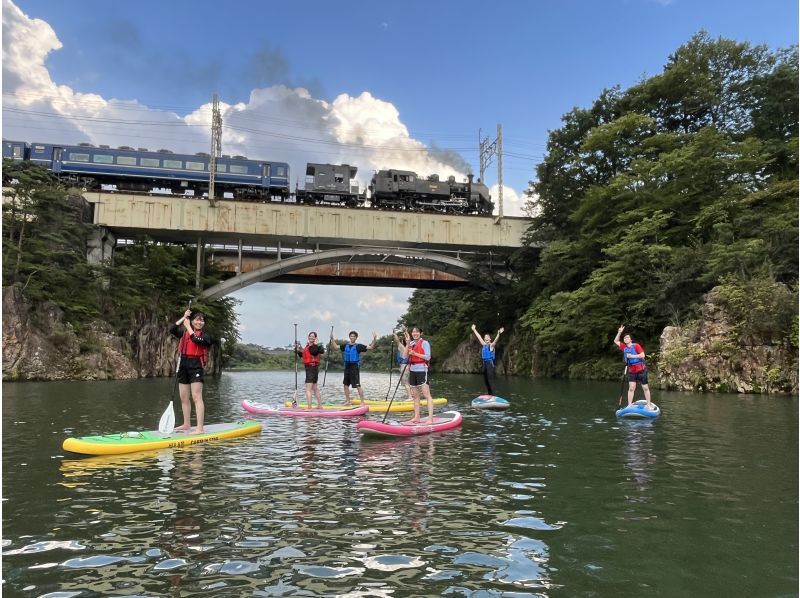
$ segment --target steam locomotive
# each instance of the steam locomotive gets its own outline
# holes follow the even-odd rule
[[[285,162],[251,160],[244,156],[223,155],[215,160],[215,198],[224,199],[228,193],[233,199],[249,201],[293,201],[306,204],[326,204],[381,209],[490,215],[494,207],[487,187],[479,181],[457,182],[453,176],[442,182],[437,175],[422,177],[411,171],[389,169],[375,172],[367,190],[360,193],[355,177],[357,170],[355,166],[308,163],[306,169],[305,188],[290,192],[289,165]],[[208,193],[211,156],[205,153],[177,154],[165,149],[151,151],[145,148],[96,146],[86,143],[66,145],[3,140],[3,158],[31,161],[48,169],[65,182],[90,190],[100,190],[102,185],[114,185],[118,191],[150,193],[161,189],[184,197],[189,190],[196,198]]]

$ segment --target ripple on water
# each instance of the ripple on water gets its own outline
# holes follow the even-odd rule
[[[309,577],[322,578],[342,578],[352,576],[362,575],[366,569],[362,567],[334,567],[315,565],[294,565],[294,568],[301,574]]]
[[[78,551],[85,550],[86,546],[76,541],[44,541],[27,545],[20,548],[2,552],[4,556],[9,556],[23,554],[39,553],[59,549]]]
[[[384,571],[394,571],[404,569],[411,569],[424,566],[426,562],[420,558],[416,557],[411,557],[404,555],[380,555],[378,556],[365,558],[363,561],[367,568]]]

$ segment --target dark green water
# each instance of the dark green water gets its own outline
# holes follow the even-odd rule
[[[353,421],[264,418],[263,434],[190,449],[78,460],[64,454],[60,446],[65,437],[155,428],[172,389],[171,381],[3,384],[3,596],[393,596],[796,596],[798,592],[798,399],[654,393],[664,415],[656,422],[624,423],[613,418],[619,385],[500,379],[500,392],[513,403],[506,413],[471,411],[468,401],[482,390],[478,376],[439,376],[433,380],[434,396],[444,396],[465,415],[461,429],[430,436],[395,440],[361,440]],[[271,403],[292,396],[294,373],[234,373],[206,385],[207,422],[231,421],[244,417],[238,402],[248,397]],[[387,375],[366,374],[364,384],[370,398],[384,397]],[[328,397],[340,396],[340,373],[328,377]]]

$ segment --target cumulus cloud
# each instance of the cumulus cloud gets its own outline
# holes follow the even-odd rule
[[[327,339],[331,326],[335,326],[334,335],[342,340],[350,330],[356,329],[363,338],[369,338],[374,330],[380,337],[392,330],[400,316],[407,310],[408,299],[412,291],[408,289],[382,289],[371,287],[334,287],[323,285],[284,283],[260,283],[237,291],[232,297],[241,301],[236,310],[239,317],[239,331],[244,341],[266,346],[285,346],[293,341],[294,329],[293,324],[298,322],[298,338],[303,339],[309,331],[317,331],[322,339]]]
[[[528,205],[529,199],[526,194],[517,192],[514,188],[503,185],[503,216],[529,216],[530,205]],[[498,195],[499,187],[495,183],[490,189],[490,194],[495,205],[494,212],[495,215],[499,214],[499,206]]]

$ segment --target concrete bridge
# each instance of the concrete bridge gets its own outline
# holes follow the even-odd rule
[[[505,250],[519,247],[530,222],[528,218],[506,217],[500,218],[413,212],[397,212],[273,202],[259,203],[224,200],[213,206],[203,199],[184,197],[84,191],[83,196],[93,207],[93,222],[103,230],[90,244],[89,261],[108,259],[118,241],[146,236],[158,241],[195,244],[197,248],[197,281],[198,287],[205,252],[210,251],[214,260],[234,276],[199,293],[203,298],[218,298],[259,281],[294,281],[415,287],[446,287],[466,284],[466,276],[476,261],[502,272],[504,264],[495,258]]]

